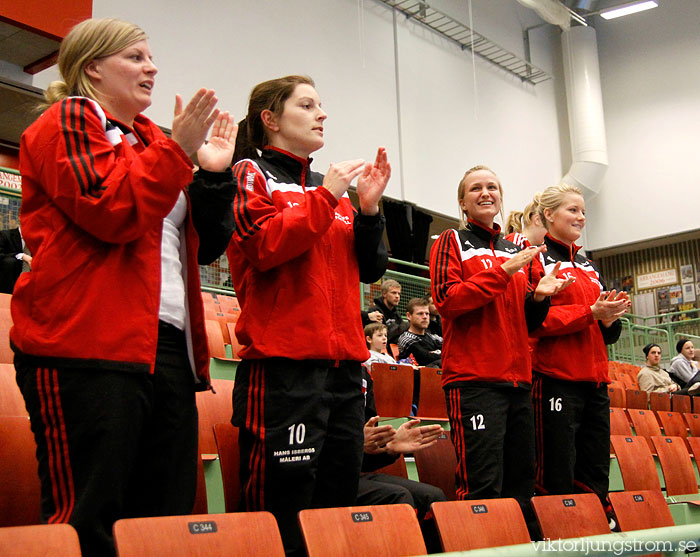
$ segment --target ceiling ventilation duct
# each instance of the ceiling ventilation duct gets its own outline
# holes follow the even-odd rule
[[[561,181],[580,187],[586,196],[599,192],[608,163],[596,34],[593,28],[585,25],[570,27],[571,18],[581,20],[581,16],[573,12],[558,0],[517,0],[522,4],[533,9],[546,21],[562,28],[563,60],[573,163]]]
[[[587,194],[594,194],[600,191],[602,180],[608,165],[608,161],[597,46],[596,33],[592,27],[573,27],[562,34],[563,59],[572,153],[572,165],[562,181],[579,187]]]
[[[570,27],[571,16],[571,12],[567,7],[557,0],[518,0],[519,3],[537,12],[539,16],[547,22],[558,26],[565,30]]]

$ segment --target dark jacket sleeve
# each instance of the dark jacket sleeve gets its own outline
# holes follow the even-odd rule
[[[21,239],[19,250],[13,237],[17,229],[9,229],[11,230],[0,231],[0,292],[10,294],[13,292],[14,284],[21,272],[22,266],[22,261],[16,258],[17,253],[21,253]]]
[[[525,301],[525,315],[528,332],[531,332],[541,326],[547,316],[551,302],[549,297],[547,297],[541,302],[535,302],[533,292],[529,292],[526,296]]]
[[[441,360],[441,348],[431,350],[428,346],[419,340],[416,340],[411,343],[403,343],[399,342],[400,353],[399,358],[402,359],[407,358],[412,354],[419,366],[426,366],[433,363],[437,360]]]
[[[391,455],[387,453],[373,454],[363,453],[362,472],[371,472],[393,463],[398,457],[398,455]],[[371,377],[364,367],[363,369],[363,378],[367,380],[367,385],[365,405],[365,423],[371,418],[377,415],[373,391],[373,383]]]
[[[195,173],[193,181],[189,186],[188,191],[190,199],[193,222],[199,236],[200,242],[198,256],[198,264],[205,265],[214,261],[224,252],[230,241],[234,228],[234,217],[232,207],[234,188],[233,178],[231,169],[221,172],[211,172],[201,169]]]
[[[386,270],[388,261],[387,251],[383,241],[383,235],[385,224],[385,217],[380,213],[372,216],[368,216],[356,213],[353,224],[355,243],[355,250],[359,266],[360,281],[364,283],[372,283],[381,278]]]
[[[608,327],[604,326],[601,321],[597,321],[599,326],[605,343],[607,345],[616,343],[620,336],[622,328],[621,320],[617,319]]]

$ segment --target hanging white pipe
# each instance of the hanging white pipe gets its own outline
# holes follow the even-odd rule
[[[578,186],[587,194],[594,194],[600,191],[602,180],[608,165],[608,160],[597,45],[595,28],[590,27],[573,27],[562,32],[563,58],[573,164],[562,180],[565,183]]]

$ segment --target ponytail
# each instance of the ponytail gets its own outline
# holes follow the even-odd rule
[[[249,133],[250,131],[248,125],[247,118],[245,118],[238,123],[238,133],[236,139],[236,143],[233,158],[233,164],[244,159],[256,159],[259,155],[258,150],[255,145],[251,140]]]
[[[505,234],[510,234],[514,232],[518,233],[522,233],[523,229],[522,222],[523,216],[523,212],[519,211],[512,211],[508,216],[504,227],[505,231]]]

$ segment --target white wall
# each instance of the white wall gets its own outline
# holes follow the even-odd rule
[[[456,193],[458,184],[465,171],[476,164],[485,164],[494,169],[503,182],[506,210],[522,209],[532,198],[533,193],[557,182],[562,177],[562,166],[554,80],[536,86],[528,85],[477,57],[473,67],[472,56],[415,23],[402,19],[399,29],[399,67],[406,199],[444,214],[457,215]],[[535,14],[513,2],[474,2],[473,16],[475,28],[492,40],[520,55],[523,49],[522,28],[542,22]],[[553,72],[552,47],[558,48],[557,33],[548,28],[532,31],[533,62],[547,71]],[[466,2],[430,2],[468,24]],[[448,12],[454,4],[461,4],[461,8]],[[474,84],[474,65],[476,72],[476,88]]]
[[[147,31],[159,72],[152,106],[146,114],[161,125],[170,126],[174,93],[190,95],[201,85],[216,89],[221,106],[243,117],[250,88],[260,81],[292,73],[310,74],[315,80],[329,118],[326,125],[326,147],[316,154],[315,169],[325,172],[329,162],[359,157],[372,158],[378,145],[386,145],[395,171],[386,194],[444,214],[456,216],[456,185],[466,169],[478,163],[490,164],[499,175],[505,188],[506,210],[521,209],[536,191],[558,181],[563,172],[560,128],[566,130],[560,82],[550,81],[537,86],[527,85],[477,57],[475,87],[471,56],[419,25],[398,15],[396,29],[400,107],[397,102],[393,12],[375,0],[202,0],[194,5],[188,0],[94,0],[94,17],[114,16],[137,23]],[[522,29],[542,22],[535,13],[512,0],[473,0],[474,29],[519,55],[523,55]],[[556,31],[547,26],[531,32],[533,63],[557,74],[559,44]],[[466,0],[430,0],[430,4],[468,24],[469,15]],[[39,73],[34,83],[43,87],[56,76],[54,71]],[[403,150],[403,160],[399,160],[399,141]]]
[[[598,249],[698,229],[700,225],[698,177],[700,173],[700,40],[700,3],[696,0],[663,0],[657,9],[614,20],[597,22],[599,54],[609,156],[609,166],[599,195],[588,202],[587,248]]]

